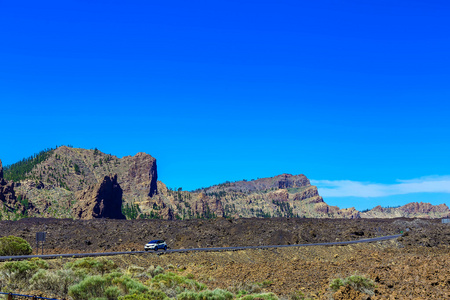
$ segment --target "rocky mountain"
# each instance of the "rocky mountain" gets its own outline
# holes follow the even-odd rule
[[[105,176],[101,182],[86,189],[76,194],[77,201],[73,208],[73,216],[78,219],[110,218],[111,219],[126,219],[121,210],[122,206],[122,190],[117,181],[117,173],[113,176]]]
[[[329,206],[318,193],[317,187],[311,185],[307,177],[303,175],[282,174],[277,176],[247,181],[228,182],[193,191],[171,190],[158,180],[156,159],[146,153],[138,153],[134,156],[119,157],[103,153],[97,149],[83,149],[64,146],[54,149],[49,149],[18,163],[5,168],[4,173],[9,182],[2,179],[0,196],[3,204],[8,207],[9,211],[30,216],[65,218],[122,218],[121,210],[128,219],[141,218],[183,219],[223,217],[243,218],[256,217],[343,218],[368,218],[381,217],[385,218],[401,216],[414,217],[440,217],[448,215],[448,207],[440,206],[436,208],[422,203],[419,208],[411,204],[407,207],[396,209],[375,208],[370,211],[362,213],[353,208],[341,209],[335,206]],[[111,212],[109,207],[113,207],[117,214]],[[120,209],[119,197],[123,201]]]
[[[248,181],[244,180],[235,182],[228,182],[192,192],[172,191],[161,189],[161,195],[167,203],[176,203],[176,211],[180,216],[189,218],[194,217],[198,214],[201,216],[211,214],[218,216],[245,217],[313,217],[348,218],[358,218],[360,213],[353,209],[341,209],[327,205],[319,194],[317,188],[311,185],[308,179],[303,175],[282,174],[277,176]]]
[[[397,218],[401,217],[412,218],[437,218],[450,217],[450,209],[446,204],[434,205],[427,203],[419,202],[421,203],[413,202],[402,206],[393,208],[388,207],[386,208],[378,206],[366,212],[362,212],[361,215],[362,218]]]
[[[118,183],[122,190],[123,202],[131,204],[136,201],[142,201],[157,194],[157,180],[156,159],[145,153],[139,153],[134,156],[127,156],[120,159],[115,156],[103,153],[96,149],[83,149],[63,146],[40,153],[29,159],[5,169],[5,175],[17,180],[15,187],[16,193],[34,205],[39,210],[34,215],[38,216],[62,218],[72,217],[72,211],[74,204],[78,202],[76,194],[100,183],[110,174],[117,174]]]

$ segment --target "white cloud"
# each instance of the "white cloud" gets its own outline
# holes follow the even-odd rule
[[[348,197],[352,196],[357,197],[379,197],[415,193],[450,193],[450,176],[429,176],[408,180],[397,180],[397,183],[391,184],[385,184],[344,180],[311,180],[311,184],[315,185],[318,187],[320,195],[324,197]]]

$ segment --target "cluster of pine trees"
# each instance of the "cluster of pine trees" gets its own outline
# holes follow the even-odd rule
[[[48,148],[37,153],[27,158],[25,158],[20,161],[13,164],[9,165],[4,168],[4,178],[7,180],[11,180],[16,182],[27,179],[27,174],[31,172],[34,167],[49,158],[53,153],[56,148]]]

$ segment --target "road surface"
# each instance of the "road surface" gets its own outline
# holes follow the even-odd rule
[[[20,260],[33,258],[37,257],[42,258],[80,257],[106,256],[130,254],[151,253],[155,254],[160,253],[165,253],[209,251],[233,251],[249,249],[260,249],[277,248],[294,247],[317,246],[324,246],[343,245],[374,242],[395,239],[403,235],[401,233],[396,235],[387,236],[365,239],[355,240],[351,241],[323,243],[305,244],[281,245],[250,246],[225,247],[203,248],[174,249],[155,251],[139,251],[117,252],[82,253],[62,254],[31,255],[15,256],[0,256],[0,261],[11,260],[9,259]]]

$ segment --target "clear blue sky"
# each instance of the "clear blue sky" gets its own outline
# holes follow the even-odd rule
[[[199,188],[226,181],[273,176],[281,173],[304,174],[317,185],[326,202],[341,207],[371,208],[376,205],[401,205],[413,201],[450,204],[450,118],[450,20],[450,4],[446,1],[336,1],[232,1],[19,1],[2,0],[0,4],[0,91],[1,123],[0,158],[7,165],[48,147],[65,144],[86,148],[96,148],[120,157],[146,151],[158,160],[159,178],[170,187]]]

